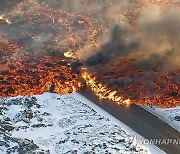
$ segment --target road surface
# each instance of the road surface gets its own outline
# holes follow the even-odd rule
[[[171,144],[173,143],[165,144],[156,144],[157,147],[169,154],[180,154],[180,133],[176,130],[167,124],[150,113],[139,106],[133,104],[129,106],[118,105],[115,103],[108,101],[110,100],[105,100],[101,101],[94,95],[88,87],[84,87],[79,93],[81,94],[96,104],[115,117],[124,123],[146,139],[161,139],[161,141],[165,139],[166,141],[169,139],[175,140],[179,140],[179,144]]]

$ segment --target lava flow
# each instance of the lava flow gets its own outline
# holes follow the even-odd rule
[[[0,97],[10,96],[40,94],[47,91],[55,92],[61,94],[71,93],[79,90],[81,84],[78,80],[78,76],[77,69],[70,64],[78,63],[76,60],[71,59],[75,51],[79,50],[80,47],[91,41],[94,46],[94,38],[91,34],[98,31],[99,27],[94,28],[88,16],[79,15],[58,9],[52,9],[35,0],[23,1],[22,2],[4,1],[6,7],[12,7],[12,11],[0,16],[0,25],[1,29],[0,34]]]
[[[120,96],[124,98],[123,100],[125,99],[129,99],[131,103],[133,103],[139,105],[158,106],[162,108],[166,108],[179,106],[180,104],[180,99],[179,95],[180,93],[179,76],[180,72],[169,72],[168,74],[165,72],[160,72],[155,69],[157,68],[148,68],[148,69],[144,71],[144,66],[142,66],[137,62],[133,60],[129,60],[129,62],[125,61],[126,62],[119,62],[119,64],[113,64],[110,66],[104,66],[100,68],[96,75],[97,76],[96,81],[96,83],[101,83],[102,87],[106,89],[104,93],[102,94],[110,93],[114,93],[117,95],[115,96]],[[92,82],[90,78],[87,82],[87,83]],[[95,89],[99,89],[100,88],[95,88]],[[92,88],[94,92],[95,90]],[[103,99],[103,96],[99,96],[102,97]],[[95,84],[94,82],[93,85]]]
[[[142,0],[105,0],[93,1],[65,0],[61,1],[57,0],[4,0],[0,5],[0,97],[41,94],[48,91],[60,94],[72,93],[80,90],[83,85],[81,78],[85,80],[86,84],[99,99],[108,99],[119,104],[128,105],[132,103],[139,105],[153,105],[165,108],[180,106],[180,72],[179,67],[179,37],[178,33],[179,17],[178,13],[180,6],[178,0]]]
[[[97,82],[95,76],[94,78],[91,76],[92,75],[86,72],[85,72],[83,73],[82,74],[82,78],[86,81],[87,87],[88,85],[97,97],[98,95],[98,98],[102,100],[103,99],[105,99],[112,100],[112,101],[117,103],[118,104],[122,104],[129,105],[131,103],[130,99],[124,99],[120,96],[117,95],[117,91],[113,91],[110,89],[109,89],[105,86]]]

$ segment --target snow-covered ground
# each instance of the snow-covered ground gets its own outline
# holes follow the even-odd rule
[[[153,106],[152,107],[147,106],[143,107],[143,108],[156,116],[171,126],[180,132],[180,106],[176,107],[177,108],[172,108],[164,109]]]
[[[50,93],[44,93],[43,95],[33,96],[8,98],[0,100],[0,154],[6,154],[4,153],[13,154],[17,153],[28,154],[37,153],[46,154],[50,153],[51,154],[82,154],[84,153],[89,154],[94,153],[99,154],[110,153],[117,154],[115,153],[132,154],[145,154],[149,153],[158,154],[164,153],[152,145],[139,145],[134,138],[142,139],[142,137],[140,136],[131,129],[82,96],[78,93],[62,96]]]

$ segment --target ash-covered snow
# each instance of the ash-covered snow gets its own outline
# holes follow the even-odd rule
[[[42,95],[22,97],[6,98],[0,100],[0,154],[14,154],[18,153],[25,154],[50,154],[66,154],[64,153],[73,154],[82,154],[84,153],[89,154],[94,153],[98,154],[111,153],[118,153],[129,154],[134,153],[138,154],[155,153],[161,154],[163,152],[153,146],[139,145],[131,139],[135,136],[139,138],[143,138],[137,134],[125,125],[117,120],[85,98],[78,93],[62,96],[50,93],[46,93]]]
[[[165,109],[154,106],[150,107],[145,106],[147,107],[142,107],[153,114],[168,124],[177,130],[180,131],[180,106],[173,108],[171,108]]]

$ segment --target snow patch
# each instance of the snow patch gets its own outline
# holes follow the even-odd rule
[[[138,154],[157,153],[159,154],[163,152],[154,146],[150,145],[140,145],[132,140],[134,137],[142,139],[143,138],[124,124],[112,116],[81,95],[77,93],[62,96],[57,94],[49,93],[45,93],[41,95],[21,97],[20,96],[12,98],[5,98],[0,100],[0,153],[39,153],[49,154],[78,153],[78,154],[85,153],[111,153],[115,154],[117,153]]]

